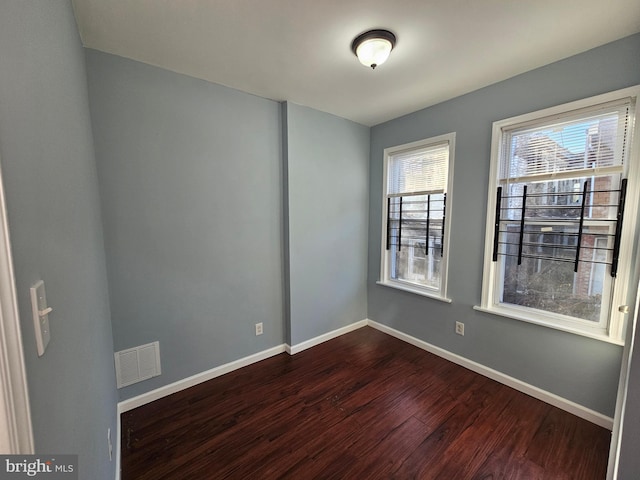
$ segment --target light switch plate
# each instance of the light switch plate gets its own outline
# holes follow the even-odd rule
[[[40,280],[30,288],[32,311],[38,355],[38,356],[42,356],[44,353],[50,340],[50,332],[48,314],[51,310],[48,308],[47,303],[44,282]]]

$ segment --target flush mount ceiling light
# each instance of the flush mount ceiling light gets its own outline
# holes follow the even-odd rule
[[[385,30],[372,30],[364,33],[355,38],[352,44],[352,50],[362,64],[373,69],[385,62],[396,43],[396,37],[392,32]]]

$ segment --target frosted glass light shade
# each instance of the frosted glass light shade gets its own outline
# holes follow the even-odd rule
[[[388,58],[395,44],[396,39],[394,34],[385,30],[373,30],[362,34],[355,39],[352,44],[352,50],[362,64],[373,69],[385,62]]]
[[[374,68],[387,60],[390,54],[392,47],[391,42],[385,39],[373,39],[365,41],[358,46],[356,50],[356,54],[360,62],[365,66]]]

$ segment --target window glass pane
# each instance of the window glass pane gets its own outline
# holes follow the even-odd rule
[[[620,151],[623,138],[626,133],[625,123],[627,118],[626,110],[614,111],[579,119],[512,131],[504,136],[508,159],[501,164],[501,179],[512,178],[534,175],[607,167],[622,166],[623,156]]]
[[[395,154],[389,158],[388,171],[388,194],[406,194],[422,192],[440,192],[446,190],[449,148],[448,143],[402,153]]]
[[[501,295],[500,302],[532,308],[595,322],[599,322],[608,307],[611,294],[609,275],[612,252],[619,192],[620,174],[553,181],[505,184],[502,201],[500,233],[498,250],[501,264],[499,282]],[[583,225],[579,253],[577,248],[583,197],[585,197]],[[524,225],[521,238],[524,187],[527,191]],[[579,259],[576,273],[576,254]]]
[[[425,255],[425,242],[416,242],[410,247],[406,247],[399,250],[394,247],[394,267],[391,278],[418,284],[436,289],[438,289],[440,284],[440,267],[442,258],[439,254],[435,255]]]
[[[524,306],[590,321],[598,322],[602,313],[602,294],[590,294],[588,289],[591,282],[598,282],[602,285],[604,281],[604,269],[590,276],[591,265],[584,274],[580,269],[577,274],[573,272],[574,267],[572,262],[564,262],[530,258],[524,258],[521,265],[517,266],[517,257],[509,257],[505,259],[502,303]]]
[[[440,288],[442,251],[442,238],[445,194],[433,194],[431,195],[410,195],[399,197],[391,197],[389,205],[390,209],[389,219],[391,228],[390,249],[391,263],[390,278],[408,282],[436,289]],[[400,208],[402,204],[402,220],[400,223]]]
[[[560,221],[564,219],[568,221],[580,219],[583,193],[586,184],[587,192],[584,215],[586,219],[602,221],[609,219],[615,219],[619,197],[618,189],[620,185],[621,175],[616,174],[574,178],[570,179],[539,182],[529,182],[507,183],[503,184],[502,205],[501,218],[520,219],[522,211],[522,201],[525,185],[527,189],[526,218],[533,221],[537,218],[548,218]]]

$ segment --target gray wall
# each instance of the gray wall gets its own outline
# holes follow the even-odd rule
[[[119,390],[122,400],[283,343],[283,310],[280,105],[275,102],[101,52],[87,50],[88,80],[102,202],[115,350],[159,340],[163,375]],[[254,323],[264,322],[264,335],[255,337]]]
[[[9,220],[36,448],[37,453],[60,453],[79,454],[80,479],[113,479],[115,462],[109,463],[106,436],[107,428],[111,427],[115,447],[116,394],[113,361],[113,350],[99,202],[87,92],[84,57],[70,1],[62,0],[3,0],[0,5],[0,153]],[[28,288],[39,279],[45,280],[49,305],[55,309],[50,318],[52,336],[48,349],[42,358],[37,357]]]
[[[286,190],[285,200],[287,247],[286,275],[290,330],[287,341],[292,346],[336,329],[367,318],[366,296],[369,128],[350,121],[289,102],[283,104],[284,134],[286,145],[284,159]]]
[[[539,387],[609,416],[613,416],[621,357],[621,347],[579,336],[475,311],[471,307],[480,304],[488,179],[492,122],[502,119],[640,83],[640,69],[637,62],[640,49],[640,34],[622,40],[532,71],[452,100],[373,127],[371,137],[368,303],[369,318],[415,336],[423,340]],[[450,198],[451,227],[449,295],[454,301],[450,305],[378,285],[381,230],[383,149],[449,132],[457,132],[454,180],[454,198]],[[454,335],[454,321],[464,321],[465,337]]]

